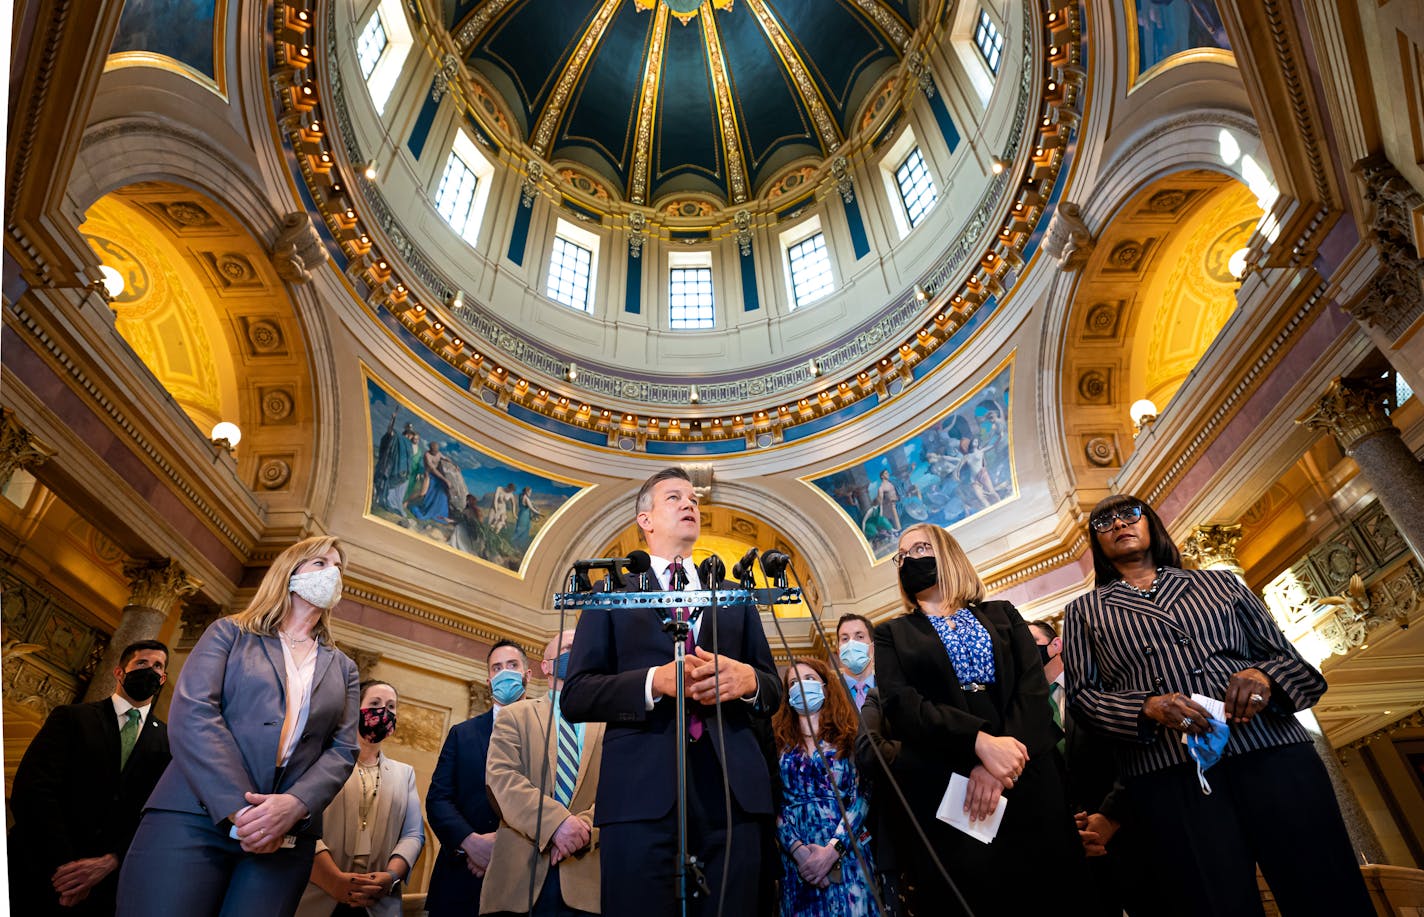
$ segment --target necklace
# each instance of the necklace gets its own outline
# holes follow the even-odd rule
[[[362,789],[362,794],[359,806],[360,827],[363,832],[367,830],[368,820],[378,796],[381,779],[379,760],[376,764],[370,765],[361,764],[357,767]],[[368,785],[368,772],[374,773],[374,785]]]
[[[292,636],[285,631],[279,630],[279,635],[287,642],[289,647],[293,649],[298,645],[310,642],[312,639],[310,635],[303,638],[296,638]]]
[[[1153,580],[1146,589],[1134,586],[1124,578],[1123,582],[1139,596],[1145,599],[1150,599],[1154,597],[1158,590],[1160,581],[1160,576],[1163,571],[1163,567],[1158,567],[1155,571]]]

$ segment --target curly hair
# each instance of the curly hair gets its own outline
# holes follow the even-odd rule
[[[825,662],[811,658],[797,658],[783,671],[783,686],[788,688],[782,703],[774,715],[772,723],[777,750],[783,752],[802,746],[803,738],[799,720],[802,715],[792,709],[789,699],[789,686],[801,666],[817,673],[826,684],[824,705],[819,712],[819,726],[816,738],[818,743],[827,742],[836,747],[838,757],[844,760],[851,758],[858,729],[858,717],[857,712],[843,684],[833,684],[840,681],[840,676],[833,673]]]

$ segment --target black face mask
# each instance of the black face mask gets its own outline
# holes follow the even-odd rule
[[[906,557],[899,568],[899,576],[901,584],[910,596],[916,596],[921,592],[937,584],[937,574],[936,559],[931,555],[923,558]]]
[[[1046,666],[1052,657],[1049,654],[1049,648],[1047,644],[1039,645],[1037,647],[1042,666]]]
[[[146,667],[132,670],[125,673],[122,681],[124,693],[132,700],[136,702],[145,701],[155,696],[161,688],[162,676],[153,668]]]

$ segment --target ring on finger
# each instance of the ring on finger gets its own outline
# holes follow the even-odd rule
[[[1183,717],[1180,722],[1180,726],[1183,730],[1190,729],[1194,723],[1193,717]]]
[[[1251,704],[1258,705],[1265,702],[1264,696],[1260,693],[1252,693],[1248,699]]]

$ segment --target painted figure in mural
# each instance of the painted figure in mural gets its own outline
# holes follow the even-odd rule
[[[511,482],[495,489],[492,501],[492,511],[490,526],[494,531],[499,532],[509,525],[516,511],[515,485]]]
[[[388,427],[379,444],[374,477],[374,498],[380,506],[402,516],[406,515],[404,504],[418,456],[418,437],[412,424],[406,423],[403,432],[397,436],[395,429],[399,409],[393,411]]]
[[[463,506],[468,492],[459,466],[449,455],[441,451],[439,442],[431,441],[423,458],[426,480],[424,492],[417,503],[411,506],[411,512],[417,519],[441,522],[451,522],[451,508]]]
[[[484,556],[487,549],[487,527],[483,520],[483,513],[478,504],[477,498],[472,494],[467,494],[464,506],[462,510],[452,514],[456,523],[448,541],[450,546],[462,551],[479,556]]]
[[[532,538],[531,529],[533,519],[540,515],[532,500],[532,488],[526,485],[519,494],[517,517],[511,541],[516,547],[521,548],[527,547]]]
[[[898,514],[897,505],[900,499],[897,489],[891,479],[889,469],[880,471],[879,483],[875,499],[881,513],[895,532],[902,528]]]
[[[966,497],[971,497],[982,509],[1001,499],[985,465],[985,454],[988,450],[980,445],[980,440],[975,437],[967,440],[962,440],[959,447],[963,457],[959,472],[959,478],[964,485],[961,489]]]

